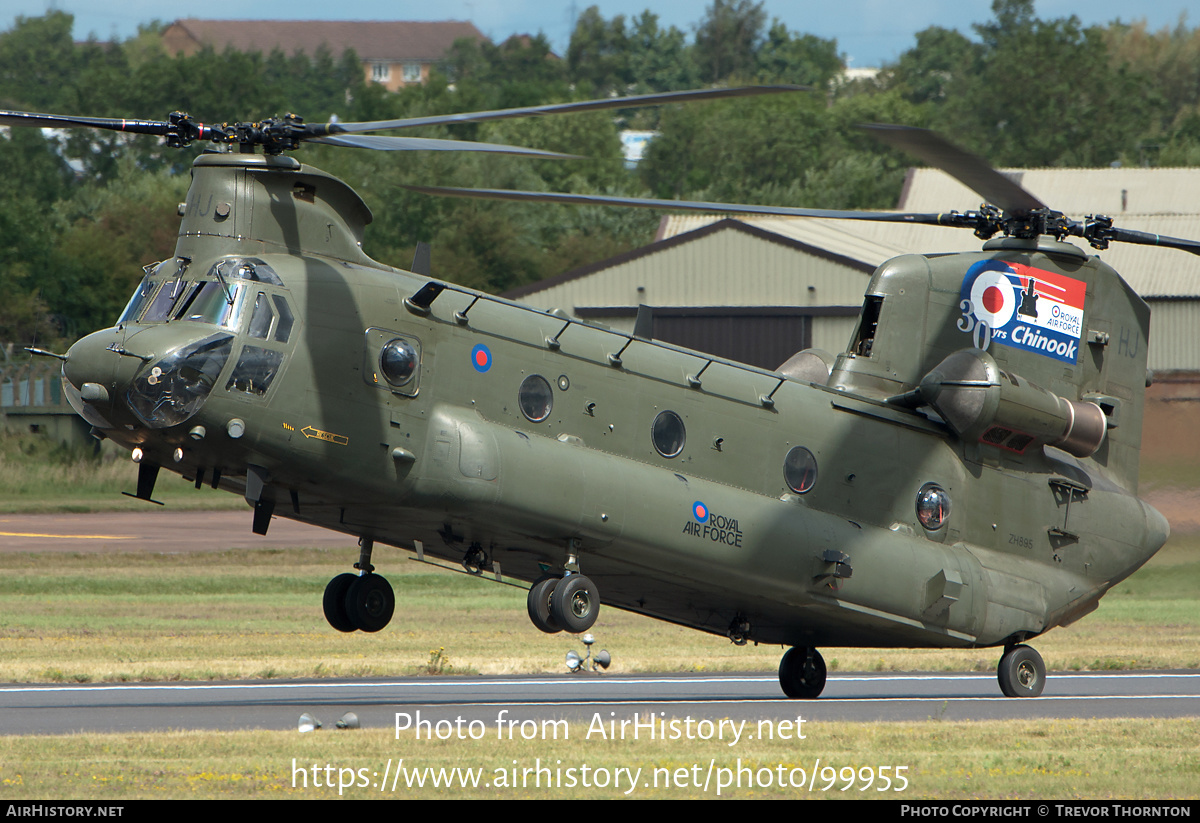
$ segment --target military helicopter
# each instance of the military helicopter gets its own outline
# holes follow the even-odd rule
[[[1100,249],[1115,240],[1200,251],[1200,244],[1115,229],[1106,217],[1068,220],[975,157],[922,130],[876,126],[879,135],[963,180],[991,202],[976,212],[941,214],[870,213],[499,191],[427,189],[432,194],[928,223],[971,228],[985,243],[979,252],[895,257],[873,272],[854,336],[837,356],[808,349],[769,371],[518,304],[436,279],[420,246],[410,272],[376,264],[361,248],[370,211],[348,185],[283,153],[308,142],[381,149],[417,148],[504,151],[546,156],[534,150],[362,134],[409,126],[613,108],[770,91],[726,89],[394,121],[309,125],[295,117],[212,127],[177,112],[161,123],[0,112],[0,124],[99,128],[162,135],[171,146],[206,140],[238,149],[196,158],[174,257],[151,266],[115,325],[77,341],[62,358],[64,390],[95,433],[130,449],[139,466],[136,496],[150,501],[160,468],[245,496],[260,535],[277,514],[360,537],[356,571],[335,576],[323,593],[324,614],[337,631],[379,632],[394,616],[395,593],[371,563],[376,542],[529,586],[527,614],[541,632],[586,632],[604,604],[745,642],[785,644],[778,680],[790,698],[816,698],[827,681],[819,646],[1003,648],[996,674],[1005,696],[1037,697],[1045,686],[1045,663],[1025,641],[1090,613],[1107,590],[1145,563],[1169,537],[1166,519],[1136,496],[1150,310],[1110,266],[1064,240],[1079,236]]]

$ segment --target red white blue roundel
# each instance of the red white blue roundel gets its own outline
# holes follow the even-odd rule
[[[1015,285],[1006,272],[992,270],[980,272],[970,287],[970,298],[973,311],[977,319],[986,323],[993,329],[1005,326],[1012,317],[1017,305],[1017,298],[1015,292]]]
[[[471,355],[472,364],[476,371],[482,373],[486,373],[490,368],[492,364],[492,355],[488,347],[483,344],[478,344],[473,349]]]
[[[709,511],[704,503],[700,501],[694,502],[692,512],[696,521],[700,523],[706,523],[709,518]]]
[[[972,265],[964,277],[960,293],[963,316],[958,322],[958,329],[975,335],[976,345],[986,349],[991,342],[1035,353],[1072,364],[1078,362],[1084,315],[1086,283],[1058,273],[1018,263],[989,258]]]

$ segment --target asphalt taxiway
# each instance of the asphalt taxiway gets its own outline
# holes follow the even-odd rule
[[[822,698],[808,702],[784,699],[775,676],[762,674],[614,676],[610,675],[427,677],[389,679],[186,683],[52,685],[15,684],[0,686],[0,734],[146,731],[176,729],[296,729],[300,714],[309,712],[330,728],[347,710],[356,713],[362,726],[395,728],[398,715],[431,722],[496,724],[498,717],[508,722],[559,720],[587,722],[596,717],[681,717],[780,722],[800,717],[821,721],[879,721],[1200,716],[1200,672],[1140,672],[1136,673],[1050,673],[1044,696],[1034,699],[1002,698],[994,676],[979,674],[841,674],[830,677]]]

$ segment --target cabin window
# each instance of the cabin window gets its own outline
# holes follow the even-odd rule
[[[660,455],[669,458],[673,458],[682,452],[685,442],[685,429],[683,421],[678,414],[672,411],[663,411],[655,418],[651,432],[653,445]]]
[[[924,528],[931,531],[936,531],[944,525],[950,513],[950,498],[946,491],[936,483],[927,483],[921,487],[916,500],[916,511],[918,519]]]
[[[521,410],[525,417],[532,422],[542,422],[550,416],[553,405],[553,395],[551,387],[547,380],[541,376],[535,374],[527,377],[523,380],[519,388],[518,399]]]
[[[802,446],[795,446],[786,455],[784,463],[784,476],[788,486],[792,491],[798,494],[805,494],[814,487],[817,474],[817,463],[815,458],[809,450]]]

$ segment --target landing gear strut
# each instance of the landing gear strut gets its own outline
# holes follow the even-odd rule
[[[1045,665],[1040,655],[1035,649],[1022,644],[1007,647],[998,665],[997,676],[1002,693],[1008,697],[1038,697],[1042,693],[1046,679]]]
[[[326,619],[333,628],[342,632],[352,632],[358,630],[371,633],[380,631],[388,625],[394,613],[395,597],[392,588],[386,579],[373,573],[375,568],[369,563],[374,542],[367,538],[361,538],[359,563],[354,564],[361,574],[344,573],[332,579],[326,588],[323,600],[323,608]]]
[[[823,658],[815,648],[807,647],[793,647],[784,654],[779,667],[779,680],[784,693],[791,699],[815,699],[821,694],[826,682],[827,669]]]

